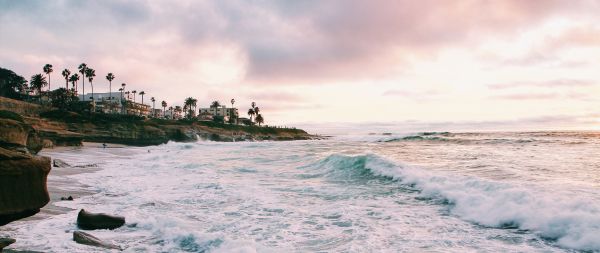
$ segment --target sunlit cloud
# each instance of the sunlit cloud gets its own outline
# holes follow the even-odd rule
[[[433,1],[386,0],[373,2],[355,0],[305,1],[121,1],[14,1],[0,0],[0,67],[9,68],[26,77],[39,73],[43,64],[52,63],[56,69],[73,68],[84,61],[101,73],[115,72],[117,83],[126,83],[133,89],[144,90],[151,96],[177,104],[190,95],[206,105],[214,99],[224,103],[236,97],[236,106],[245,107],[254,100],[272,114],[268,118],[274,121],[387,121],[393,115],[398,118],[419,120],[460,121],[540,117],[555,114],[591,113],[600,103],[588,94],[600,93],[600,51],[599,40],[600,4],[596,1],[513,0],[503,1]],[[107,84],[98,79],[97,90],[108,90]],[[522,111],[524,105],[534,109]],[[565,99],[572,102],[559,106]]]

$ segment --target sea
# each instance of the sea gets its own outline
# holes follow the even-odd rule
[[[88,173],[62,175],[62,179],[76,181],[93,194],[80,196],[73,201],[57,201],[54,205],[72,209],[46,218],[15,222],[4,233],[18,240],[12,248],[51,252],[103,252],[107,250],[74,243],[71,233],[77,230],[76,217],[79,209],[125,216],[126,225],[117,229],[89,231],[95,236],[123,248],[124,252],[600,252],[600,132],[575,131],[553,132],[415,132],[409,133],[365,132],[337,134],[323,140],[280,142],[223,142],[170,143],[148,147],[86,147],[56,150],[48,149],[41,153],[82,168],[95,167]]]

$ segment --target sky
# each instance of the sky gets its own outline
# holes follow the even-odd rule
[[[94,82],[96,91],[108,91],[108,82],[103,78],[109,71],[116,75],[115,84],[127,83],[128,89],[147,92],[145,96],[167,101],[171,105],[181,105],[185,97],[194,96],[203,107],[216,99],[227,105],[232,97],[244,115],[253,100],[259,106],[267,124],[276,125],[338,123],[426,124],[440,127],[469,125],[491,128],[600,129],[600,1],[508,0],[499,1],[473,0],[454,1],[422,0],[328,0],[260,1],[253,0],[211,1],[160,0],[154,1],[57,1],[0,0],[0,65],[26,77],[42,72],[43,64],[53,64],[52,85],[65,85],[60,73],[65,67],[73,71],[82,62],[95,69],[98,76]]]

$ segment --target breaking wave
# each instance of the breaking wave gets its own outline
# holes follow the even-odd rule
[[[500,228],[517,228],[531,231],[546,240],[554,242],[563,247],[581,250],[600,250],[600,202],[592,197],[579,196],[574,193],[562,192],[558,193],[532,185],[516,185],[506,182],[491,181],[479,178],[444,174],[430,171],[402,164],[394,163],[372,154],[367,155],[349,156],[336,154],[301,169],[307,169],[313,177],[320,176],[328,178],[336,178],[340,180],[380,177],[389,180],[396,180],[401,184],[410,186],[421,192],[420,199],[436,199],[435,203],[445,203],[451,213],[465,220],[484,226]]]

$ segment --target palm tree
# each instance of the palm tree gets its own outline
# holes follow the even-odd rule
[[[41,93],[41,89],[47,85],[48,85],[48,82],[47,82],[45,77],[41,74],[36,74],[31,77],[30,84],[31,88],[37,90],[39,95]]]
[[[77,93],[78,86],[77,83],[80,79],[79,75],[76,73],[70,76],[69,80],[72,84],[73,90]]]
[[[195,98],[189,97],[185,99],[184,104],[184,108],[188,109],[190,109],[186,111],[186,116],[191,117],[192,113],[192,106],[194,103],[194,99]]]
[[[53,71],[53,66],[51,64],[47,64],[43,67],[43,71],[48,77],[48,90],[50,90],[50,73],[54,72]]]
[[[232,107],[230,111],[230,118],[229,122],[232,123],[238,124],[237,123],[237,119],[234,114],[235,110],[234,105],[235,101],[236,100],[232,98],[230,102],[231,102]]]
[[[194,108],[194,112],[196,110],[197,102],[198,100],[194,98],[192,101],[192,105]]]
[[[156,117],[155,112],[155,101],[156,101],[154,97],[151,97],[151,101],[153,105],[152,113],[153,117]]]
[[[126,83],[122,83],[121,86],[121,101],[123,112],[125,112],[126,108],[125,109],[126,104],[125,97],[124,99],[123,92],[125,91]]]
[[[106,77],[106,78],[109,82],[109,99],[111,103],[113,102],[112,93],[112,80],[116,79],[115,78],[115,75],[112,73],[108,73]]]
[[[81,63],[78,68],[80,73],[82,74],[83,80],[82,86],[83,88],[82,92],[84,96],[84,102],[85,100],[85,81],[87,66],[85,63]]]
[[[123,115],[124,112],[124,105],[125,101],[124,103],[123,98],[124,100],[123,95],[124,88],[123,87],[118,89],[118,91],[122,92],[121,93],[120,101],[121,103],[121,109],[122,107],[121,111]]]
[[[143,98],[145,94],[145,92],[143,91],[141,91],[140,90],[139,95],[141,95],[141,100],[142,98],[141,103],[144,104],[144,99]]]
[[[250,117],[250,121],[252,122],[253,117],[255,113],[254,111],[255,110],[251,108],[247,111],[249,112],[247,113]]]
[[[263,122],[264,124],[264,119],[261,114],[257,114],[256,119],[256,121],[259,125],[260,127]]]
[[[251,108],[254,109],[256,105],[256,103],[254,102],[251,103]]]
[[[70,70],[66,69],[65,68],[62,72],[62,76],[65,78],[66,84],[66,88],[68,91],[68,86],[70,74],[71,74]]]
[[[166,101],[162,101],[161,104],[163,108],[163,118],[167,117],[166,116],[166,111],[167,103]]]
[[[93,80],[96,75],[95,74],[95,70],[90,68],[86,68],[86,73],[85,73],[91,86],[92,90],[92,101],[94,101],[95,100],[94,95],[94,93]]]
[[[255,115],[257,115],[257,117],[260,111],[259,107],[255,107],[254,110]]]
[[[218,107],[222,106],[221,105],[219,101],[214,101],[212,102],[210,107],[215,109],[215,116],[218,116]]]
[[[171,105],[169,108],[171,116],[172,121],[174,119],[173,110],[174,109]]]
[[[175,106],[175,110],[174,108],[175,112],[179,115],[178,118],[180,115],[182,111],[182,110],[181,106]]]
[[[134,90],[130,92],[133,94],[133,98],[134,104],[136,99],[136,94],[137,92],[138,91]]]

